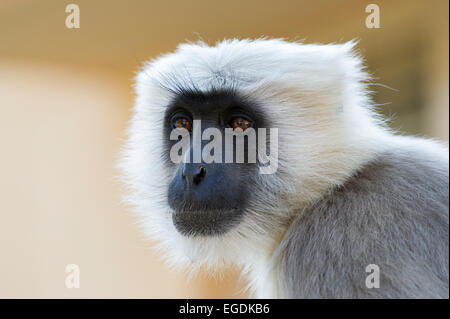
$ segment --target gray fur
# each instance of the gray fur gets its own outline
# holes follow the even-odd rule
[[[412,152],[400,154],[391,152],[383,154],[363,169],[351,179],[299,214],[290,227],[277,251],[279,255],[282,284],[289,298],[449,298],[449,179],[448,164],[444,167],[438,167],[431,160],[427,160]],[[369,274],[364,271],[369,264],[377,264],[380,269],[380,288],[367,289],[365,279]]]

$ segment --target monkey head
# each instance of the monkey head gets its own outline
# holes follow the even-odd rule
[[[124,173],[124,180],[129,189],[127,199],[140,219],[145,232],[160,243],[160,247],[176,262],[186,260],[214,266],[231,261],[243,263],[250,258],[262,258],[283,234],[292,217],[330,188],[343,182],[351,170],[371,154],[372,146],[370,124],[375,118],[361,111],[356,105],[369,104],[364,82],[367,78],[360,59],[353,51],[354,43],[324,45],[291,43],[280,40],[228,40],[211,47],[203,43],[180,45],[174,53],[167,54],[145,64],[136,77],[136,95],[134,111],[120,165]]]

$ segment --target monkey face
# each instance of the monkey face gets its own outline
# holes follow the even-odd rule
[[[191,92],[178,95],[167,109],[165,119],[166,126],[165,131],[166,153],[171,155],[171,151],[181,139],[170,140],[173,130],[184,129],[186,141],[185,150],[181,149],[182,156],[180,163],[174,163],[173,158],[168,159],[167,164],[173,175],[169,184],[167,196],[168,204],[172,211],[172,220],[177,230],[184,235],[196,235],[207,236],[223,234],[238,224],[245,213],[252,191],[252,187],[256,186],[254,177],[258,174],[258,167],[256,161],[252,162],[248,152],[256,151],[255,160],[257,155],[257,148],[251,143],[257,143],[257,139],[250,139],[247,132],[265,125],[264,116],[255,110],[255,105],[238,96],[232,90],[207,94]],[[236,145],[241,136],[244,146],[239,149]],[[226,131],[234,134],[230,140],[226,138]],[[243,159],[239,160],[238,150],[243,150]],[[235,131],[243,134],[239,137]],[[233,152],[231,157],[227,152]]]

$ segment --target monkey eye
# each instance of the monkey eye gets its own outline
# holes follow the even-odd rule
[[[233,128],[233,130],[237,128],[241,128],[244,131],[248,128],[252,126],[253,123],[250,121],[242,117],[234,117],[236,118],[232,118],[229,125]]]
[[[192,124],[191,120],[185,117],[178,117],[173,120],[173,127],[176,128],[183,128],[189,131],[193,130],[192,129]]]

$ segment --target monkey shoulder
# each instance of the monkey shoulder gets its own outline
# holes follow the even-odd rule
[[[361,169],[343,185],[332,190],[321,199],[300,213],[292,223],[280,246],[280,264],[286,276],[285,283],[289,297],[324,297],[341,298],[364,297],[448,297],[449,187],[448,161],[414,151],[391,152],[381,154]],[[368,265],[376,265],[380,270],[380,288],[368,289],[365,282],[367,276],[366,269]]]

